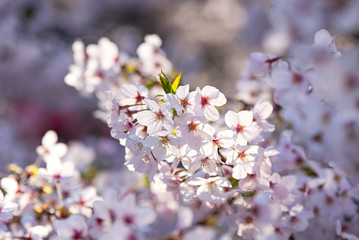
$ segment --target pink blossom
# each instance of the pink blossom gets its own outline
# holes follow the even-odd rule
[[[0,219],[3,220],[8,220],[12,218],[12,214],[18,209],[18,204],[12,202],[8,202],[6,196],[4,197],[3,193],[0,190]]]
[[[65,219],[57,220],[54,222],[54,228],[58,234],[61,240],[62,239],[82,239],[86,237],[87,235],[88,227],[83,216],[76,214],[72,214],[69,218]]]
[[[224,202],[227,198],[227,194],[225,193],[223,188],[230,188],[231,186],[230,182],[225,178],[217,176],[218,177],[213,177],[205,179],[206,178],[199,178],[201,177],[194,178],[188,182],[189,185],[198,186],[199,186],[197,190],[197,195],[200,200],[214,204]]]
[[[37,147],[36,150],[39,155],[47,162],[52,160],[55,159],[60,159],[64,157],[67,152],[67,147],[68,146],[63,143],[57,143],[58,139],[57,133],[51,130],[47,132],[46,133],[42,139],[42,145]]]
[[[210,86],[205,86],[201,91],[198,87],[198,89],[196,89],[195,102],[194,109],[194,113],[199,116],[204,116],[205,118],[206,119],[210,121],[214,121],[218,120],[219,116],[219,111],[214,107],[219,106],[223,106],[227,101],[223,93],[220,92],[217,88]]]
[[[258,137],[260,132],[258,126],[254,121],[253,123],[253,113],[249,111],[241,111],[237,113],[234,113],[236,112],[230,110],[226,113],[225,118],[225,122],[228,127],[235,133],[235,143],[238,144],[245,146],[248,142],[252,141]]]
[[[69,161],[62,163],[60,160],[56,159],[51,159],[53,160],[47,162],[46,166],[46,170],[45,168],[40,168],[39,171],[39,175],[48,180],[52,182],[61,181],[59,182],[68,180],[72,177],[73,177],[75,172],[74,163]]]
[[[157,133],[162,130],[162,127],[166,129],[167,131],[172,132],[174,128],[173,123],[172,117],[172,113],[168,110],[168,106],[166,104],[162,104],[159,106],[156,102],[152,100],[146,99],[145,102],[149,108],[149,110],[146,110],[138,113],[136,117],[139,123],[147,127],[147,133],[151,135]]]

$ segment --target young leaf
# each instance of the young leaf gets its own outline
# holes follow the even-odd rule
[[[182,73],[180,73],[173,82],[172,85],[172,93],[175,94],[177,89],[178,89],[181,78],[182,77]]]
[[[172,89],[171,84],[168,79],[166,75],[165,75],[162,70],[160,74],[158,74],[158,75],[160,79],[160,83],[162,87],[166,94],[167,93],[172,93]]]

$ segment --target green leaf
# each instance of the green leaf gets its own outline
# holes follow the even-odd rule
[[[229,177],[228,179],[232,186],[232,188],[236,188],[238,185],[239,180],[236,179],[232,177]]]
[[[158,75],[160,79],[160,84],[165,92],[166,93],[172,93],[172,89],[171,84],[168,79],[166,75],[165,75],[162,70],[160,74],[158,74]]]
[[[179,73],[179,74],[173,82],[172,85],[172,93],[175,94],[177,89],[178,89],[182,75],[182,73]]]
[[[308,166],[301,166],[300,169],[301,170],[308,176],[312,177],[316,177],[318,176],[316,172],[311,168]]]
[[[254,197],[256,193],[255,189],[254,191],[250,191],[244,192],[241,193],[242,197]]]

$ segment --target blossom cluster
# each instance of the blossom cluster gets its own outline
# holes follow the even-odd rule
[[[98,99],[99,109],[95,116],[105,121],[111,129],[111,134],[125,149],[125,165],[129,171],[143,174],[134,183],[98,192],[94,186],[96,180],[85,172],[94,158],[94,152],[82,144],[70,144],[58,143],[58,135],[53,131],[47,132],[36,150],[38,157],[34,164],[23,169],[15,165],[8,166],[11,174],[1,179],[0,212],[1,225],[0,234],[5,239],[197,239],[295,239],[322,238],[357,239],[359,220],[358,216],[359,190],[348,178],[355,182],[358,114],[351,112],[356,103],[356,73],[345,65],[347,61],[337,49],[333,39],[325,29],[316,33],[313,45],[299,47],[288,56],[279,56],[263,53],[252,53],[247,71],[239,85],[239,95],[228,99],[219,89],[208,85],[192,90],[189,85],[180,85],[181,77],[161,49],[162,40],[156,35],[147,35],[137,50],[138,59],[119,51],[116,45],[105,37],[96,44],[85,46],[80,40],[73,43],[74,63],[64,81],[86,96],[94,93]],[[328,87],[328,78],[335,87]]]

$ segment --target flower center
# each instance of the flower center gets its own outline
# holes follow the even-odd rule
[[[212,141],[214,146],[217,145],[219,148],[221,143],[220,141],[216,136]]]
[[[143,95],[142,97],[138,91],[137,92],[137,96],[135,98],[136,102],[134,103],[137,104],[142,103],[143,98],[144,99]]]
[[[74,229],[73,232],[72,239],[82,239],[83,231],[81,230]]]
[[[243,132],[244,128],[245,127],[239,124],[238,123],[235,129],[237,133]]]
[[[210,189],[210,191],[213,190],[213,188],[217,185],[213,182],[207,182],[206,185],[209,191]]]
[[[208,166],[209,164],[209,158],[207,157],[201,160],[201,166],[203,167],[204,166]]]
[[[210,104],[209,101],[209,97],[207,96],[201,96],[201,102],[200,103],[202,108],[206,107],[205,106]]]
[[[198,128],[199,123],[195,123],[194,121],[190,121],[192,122],[188,123],[188,131],[191,132],[196,132]]]
[[[125,223],[129,225],[134,223],[134,217],[130,215],[125,215],[123,220],[124,220]]]
[[[61,175],[58,173],[56,174],[55,175],[54,173],[53,178],[59,180],[57,179],[61,179]]]
[[[161,120],[162,121],[164,117],[163,113],[162,113],[160,109],[158,112],[155,112],[156,120]]]
[[[191,105],[188,101],[188,97],[187,97],[183,99],[179,98],[181,105],[185,108],[190,105]]]
[[[294,79],[292,79],[295,84],[299,84],[303,82],[303,76],[301,74],[295,73],[294,72],[293,78]]]
[[[243,162],[244,161],[247,155],[246,155],[244,151],[237,151],[238,157],[236,158],[240,158]]]

